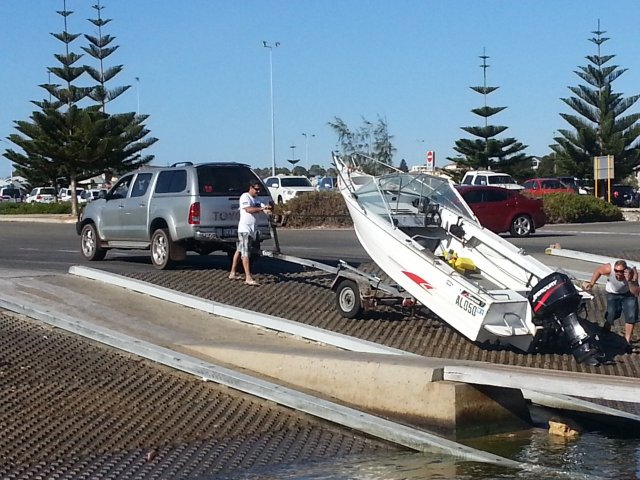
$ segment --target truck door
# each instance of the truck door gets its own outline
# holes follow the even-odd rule
[[[109,241],[116,240],[126,240],[126,232],[123,226],[122,214],[129,191],[133,179],[133,175],[127,175],[119,180],[110,191],[106,199],[106,203],[100,213],[101,219],[101,229],[105,239]]]
[[[124,199],[121,215],[123,228],[126,232],[126,240],[135,241],[149,241],[148,224],[149,201],[151,188],[149,188],[153,174],[149,172],[137,173],[128,197]]]

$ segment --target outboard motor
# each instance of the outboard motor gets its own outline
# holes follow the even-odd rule
[[[531,289],[528,298],[532,306],[534,315],[534,323],[545,325],[550,320],[556,329],[563,332],[571,351],[578,363],[584,363],[590,365],[599,365],[603,356],[593,338],[589,336],[580,323],[576,313],[582,300],[580,294],[568,276],[562,273],[554,272],[543,279]]]

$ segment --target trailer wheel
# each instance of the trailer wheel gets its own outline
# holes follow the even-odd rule
[[[336,290],[336,304],[340,314],[346,318],[354,318],[362,312],[362,308],[359,290],[357,284],[351,280],[345,279],[340,282]]]

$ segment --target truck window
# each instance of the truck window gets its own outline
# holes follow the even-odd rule
[[[169,170],[160,172],[156,185],[155,193],[176,193],[184,191],[186,189],[187,181],[187,175],[186,170]]]
[[[133,186],[132,191],[130,197],[140,197],[145,195],[147,191],[152,175],[151,173],[139,173],[137,176]]]
[[[128,194],[131,183],[133,176],[129,175],[125,177],[118,181],[118,182],[113,188],[111,192],[111,198],[118,199],[126,198]]]
[[[256,180],[262,184],[261,180],[248,168],[243,166],[223,165],[202,165],[197,168],[198,175],[199,193],[203,196],[239,196],[248,190],[249,183]]]

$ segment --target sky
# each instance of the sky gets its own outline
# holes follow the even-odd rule
[[[434,151],[437,167],[449,163],[456,140],[471,137],[460,128],[484,123],[470,111],[483,105],[485,99],[469,87],[483,85],[482,54],[488,55],[487,85],[500,87],[486,99],[489,106],[508,107],[489,121],[509,128],[497,138],[513,137],[527,146],[526,154],[541,156],[549,153],[555,131],[568,126],[559,114],[572,112],[561,100],[572,95],[568,88],[584,83],[574,72],[588,63],[585,56],[596,54],[596,46],[588,40],[599,25],[610,39],[602,46],[602,54],[617,55],[611,63],[629,69],[614,82],[614,90],[628,96],[640,93],[640,0],[292,0],[101,0],[103,18],[112,19],[103,32],[114,36],[119,49],[107,59],[107,66],[120,64],[125,67],[109,86],[131,85],[129,90],[108,106],[111,113],[136,112],[150,115],[146,124],[158,142],[146,152],[155,156],[153,164],[166,165],[178,162],[238,161],[259,168],[272,168],[271,83],[273,79],[273,108],[276,167],[290,167],[288,159],[300,159],[299,166],[329,165],[339,138],[327,124],[339,116],[353,131],[363,126],[364,119],[374,123],[384,118],[396,150],[394,164],[404,159],[409,166],[424,164],[426,151]],[[53,55],[61,53],[63,45],[50,34],[63,31],[63,18],[55,12],[63,9],[63,0],[0,0],[0,86],[0,152],[15,146],[5,138],[15,132],[15,120],[27,120],[36,107],[31,103],[49,96],[39,85],[49,82],[47,67],[59,65]],[[96,28],[86,20],[96,17],[95,0],[67,0],[69,32],[96,35]],[[11,162],[0,157],[0,178],[10,175]],[[77,54],[86,43],[82,37],[70,45]],[[90,63],[94,60],[86,54],[80,63]],[[88,75],[77,84],[91,85]],[[627,113],[637,113],[640,107],[634,106]]]

